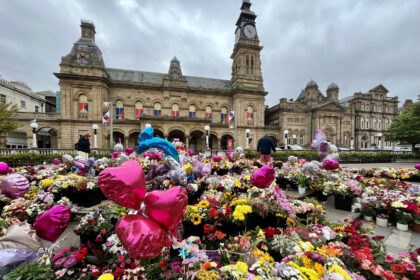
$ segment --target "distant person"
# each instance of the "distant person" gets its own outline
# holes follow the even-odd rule
[[[271,162],[272,160],[270,154],[271,150],[276,151],[274,142],[273,141],[268,135],[267,133],[265,136],[260,139],[259,139],[257,148],[258,154],[259,152],[261,156],[260,159],[261,163],[265,164]]]
[[[84,137],[80,137],[79,142],[78,140],[77,147],[78,153],[85,161],[88,159],[90,151],[90,140],[89,142],[90,135],[88,134],[86,134],[82,136]]]

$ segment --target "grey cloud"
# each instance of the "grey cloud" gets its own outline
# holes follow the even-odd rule
[[[92,0],[88,1],[42,0],[37,1],[21,0],[1,0],[4,9],[0,9],[0,24],[3,28],[0,43],[0,74],[8,79],[25,81],[35,90],[53,89],[58,90],[58,82],[52,73],[58,71],[61,57],[67,54],[80,35],[80,19],[89,19],[95,22],[97,43],[103,53],[106,65],[110,67],[160,72],[167,72],[170,59],[176,55],[180,60],[184,74],[189,75],[230,79],[231,69],[230,55],[233,48],[235,25],[241,1],[225,0],[126,0],[114,1]],[[257,14],[257,28],[263,49],[262,54],[262,68],[267,95],[267,104],[273,105],[282,97],[295,98],[310,79],[315,79],[324,92],[330,82],[336,82],[341,88],[341,98],[350,95],[357,91],[366,91],[381,83],[389,89],[392,96],[397,95],[402,101],[408,98],[414,99],[420,91],[420,38],[418,34],[420,19],[417,14],[420,9],[420,1],[412,0],[401,1],[347,0],[333,1],[311,0],[270,0],[260,1],[254,0],[252,8]]]

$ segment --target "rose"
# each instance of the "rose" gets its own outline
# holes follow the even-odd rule
[[[405,267],[403,265],[399,264],[391,264],[391,271],[397,274],[403,275],[407,273],[407,271]]]

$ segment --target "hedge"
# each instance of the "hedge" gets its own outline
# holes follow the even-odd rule
[[[34,165],[41,164],[45,162],[48,163],[52,163],[55,157],[56,158],[61,159],[62,154],[42,154],[32,153],[28,153],[26,154],[15,154],[4,156],[0,156],[0,162],[6,162],[10,167],[29,165]],[[90,154],[96,158],[109,157],[109,154]],[[76,154],[69,154],[75,158]]]

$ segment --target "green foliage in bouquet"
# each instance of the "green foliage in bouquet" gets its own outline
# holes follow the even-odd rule
[[[3,280],[48,280],[54,278],[54,271],[50,265],[43,264],[37,262],[29,264],[24,264],[15,269],[10,271],[5,275],[4,274]]]
[[[397,210],[395,214],[396,216],[397,222],[401,224],[409,224],[412,220],[413,219],[411,215],[410,214],[400,210]]]

